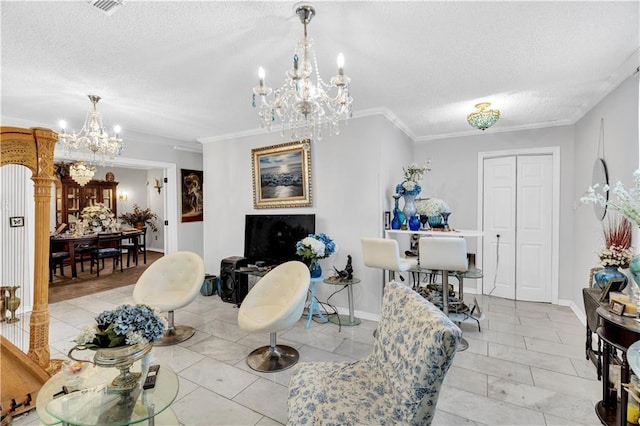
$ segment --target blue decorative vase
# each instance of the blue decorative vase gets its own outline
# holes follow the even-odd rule
[[[320,264],[316,261],[311,261],[313,262],[309,265],[310,277],[313,278],[318,278],[322,276],[322,270]]]
[[[430,227],[433,228],[440,228],[443,226],[442,221],[442,216],[427,216],[427,221]]]
[[[418,231],[420,228],[420,220],[419,215],[415,214],[409,218],[409,229],[413,231]]]
[[[394,229],[400,229],[402,224],[403,220],[401,220],[400,215],[401,212],[399,208],[398,201],[400,197],[398,194],[393,195],[395,206],[394,204],[393,217],[391,224],[391,228]]]
[[[640,287],[640,255],[635,255],[632,259],[629,266],[629,270],[631,274],[633,279],[638,287]]]
[[[448,230],[449,229],[448,220],[449,217],[451,213],[449,212],[441,212],[441,216],[443,220],[443,227]]]
[[[608,283],[612,279],[624,279],[624,281],[619,284],[617,284],[609,290],[614,292],[623,290],[627,286],[628,280],[625,274],[618,270],[618,267],[612,266],[607,266],[603,269],[598,271],[594,273],[594,279],[599,288],[604,289]]]

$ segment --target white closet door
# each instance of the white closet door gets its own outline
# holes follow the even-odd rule
[[[515,283],[516,223],[516,156],[505,157],[484,159],[483,175],[483,228],[484,232],[483,245],[483,293],[515,300]],[[496,264],[498,266],[496,275]]]
[[[517,156],[517,184],[516,233],[517,237],[516,260],[516,299],[521,300],[541,302],[551,302],[552,218],[552,155],[547,155]]]

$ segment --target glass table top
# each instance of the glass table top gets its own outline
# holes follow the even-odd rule
[[[157,415],[170,406],[177,395],[179,387],[178,377],[167,365],[157,362],[150,363],[160,365],[155,387],[147,390],[142,390],[142,382],[146,376],[146,367],[141,378],[141,383],[131,393],[123,394],[107,392],[107,384],[120,372],[114,368],[103,368],[90,365],[76,377],[71,379],[62,372],[56,374],[44,385],[39,394],[36,407],[43,424],[53,424],[63,422],[75,425],[125,425],[141,422]],[[53,395],[59,392],[65,384],[72,392],[55,397]],[[132,366],[131,371],[141,371],[141,365],[139,361]]]
[[[627,350],[627,360],[634,374],[638,377],[640,377],[640,341],[637,341],[631,345]]]

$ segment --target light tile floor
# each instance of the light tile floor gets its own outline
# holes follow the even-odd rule
[[[601,383],[596,380],[595,368],[584,356],[584,327],[569,308],[545,304],[518,302],[492,297],[477,296],[486,317],[480,333],[475,325],[462,324],[464,335],[469,343],[469,350],[457,354],[440,393],[434,425],[595,425],[600,424],[594,412],[594,406],[601,396]],[[256,347],[268,344],[269,335],[248,335],[237,327],[237,308],[220,300],[218,296],[198,296],[195,302],[176,312],[176,323],[194,326],[198,331],[194,337],[180,345],[154,348],[154,357],[171,366],[180,376],[180,391],[172,408],[183,425],[269,425],[286,423],[287,388],[292,370],[271,374],[254,372],[245,364],[245,356]],[[302,361],[335,361],[360,359],[371,351],[376,323],[364,320],[358,327],[344,327],[339,331],[337,325],[314,323],[308,331],[304,327],[306,320],[301,319],[294,328],[279,334],[279,341],[298,348]],[[50,305],[50,337],[52,358],[62,358],[73,345],[72,341],[84,324],[92,324],[97,313],[124,303],[132,303],[133,285]],[[15,420],[18,426],[39,424],[35,410]],[[16,326],[28,329],[28,314]],[[8,334],[10,325],[2,325],[3,334]]]

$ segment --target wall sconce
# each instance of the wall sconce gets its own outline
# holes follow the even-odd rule
[[[157,179],[155,179],[155,183],[154,187],[157,191],[159,195],[161,193],[162,185],[161,181]]]
[[[119,200],[124,202],[128,201],[128,194],[125,192],[119,192],[118,197]]]

